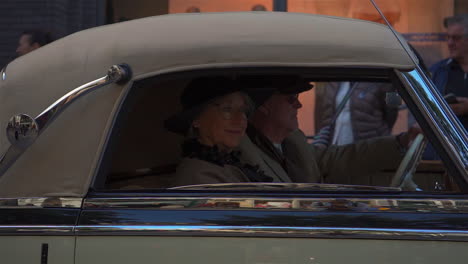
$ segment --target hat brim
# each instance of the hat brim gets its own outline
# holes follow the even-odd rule
[[[202,106],[198,106],[193,108],[185,110],[170,117],[164,121],[164,126],[167,130],[171,132],[180,134],[185,135],[191,126],[194,119],[199,115],[202,110]]]
[[[278,91],[283,94],[296,94],[304,92],[312,89],[314,86],[310,83],[304,80],[300,81],[298,81],[298,82],[294,84],[289,86],[287,85],[284,86],[279,88]]]
[[[261,106],[265,102],[275,93],[288,94],[298,94],[312,89],[314,86],[307,81],[303,79],[298,78],[294,79],[276,79],[265,81],[266,77],[262,78],[244,81],[245,86],[245,90],[257,107]]]

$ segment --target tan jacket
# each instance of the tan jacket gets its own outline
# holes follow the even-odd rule
[[[277,161],[269,156],[260,149],[247,137],[240,145],[241,156],[241,160],[247,163],[259,165],[266,175],[280,179],[285,182],[301,182],[372,185],[372,177],[380,171],[384,169],[395,169],[401,160],[402,155],[395,137],[391,136],[371,139],[344,146],[333,146],[322,149],[307,143],[305,135],[299,129],[284,140],[282,146],[284,155],[290,164],[288,165],[289,175]]]
[[[174,181],[174,186],[180,186],[200,184],[230,183],[249,182],[248,178],[243,173],[239,168],[229,165],[220,166],[213,163],[198,159],[190,158],[184,158],[178,166],[176,171],[176,175]]]

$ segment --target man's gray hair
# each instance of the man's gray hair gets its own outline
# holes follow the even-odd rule
[[[459,24],[463,26],[464,28],[465,34],[468,34],[468,14],[460,14],[458,15],[453,16],[449,17],[446,17],[443,22],[445,28],[447,28],[450,26],[454,24]]]

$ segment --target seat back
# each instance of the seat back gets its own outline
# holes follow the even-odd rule
[[[175,173],[176,165],[181,161],[181,152],[180,147],[183,140],[182,136],[170,132],[165,129],[163,124],[166,119],[181,109],[179,100],[181,91],[188,81],[182,80],[173,80],[155,83],[148,82],[137,84],[133,87],[128,97],[131,101],[126,103],[120,114],[124,115],[120,123],[120,128],[114,140],[114,148],[111,155],[111,164],[106,183],[106,188],[122,188],[126,189],[141,188],[164,188],[170,185],[171,176]]]

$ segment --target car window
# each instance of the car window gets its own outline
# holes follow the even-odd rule
[[[360,186],[375,186],[374,191],[394,191],[459,192],[458,187],[447,171],[443,162],[438,159],[427,159],[427,139],[421,140],[410,139],[414,142],[418,141],[419,147],[404,146],[398,141],[410,127],[418,127],[417,122],[402,100],[389,76],[355,77],[319,77],[306,71],[299,75],[315,88],[299,94],[298,121],[301,135],[293,135],[289,140],[294,141],[303,136],[307,141],[307,148],[313,149],[315,167],[311,166],[309,150],[299,150],[294,160],[301,169],[295,176],[292,167],[284,169],[290,177],[287,181],[275,180],[268,182],[223,182],[219,185],[210,186],[221,182],[199,182],[206,185],[199,187],[187,187],[174,185],[178,167],[183,159],[181,147],[185,139],[183,135],[170,132],[164,127],[164,121],[177,112],[181,110],[180,97],[184,89],[197,75],[181,76],[166,78],[152,78],[136,82],[121,109],[111,136],[99,174],[98,188],[110,190],[142,190],[175,188],[179,190],[198,188],[220,189],[272,189],[335,190],[360,190]],[[245,159],[267,174],[280,174],[281,167],[277,170],[261,163],[265,158],[259,155]],[[313,179],[300,177],[312,171],[321,172]],[[245,73],[228,73],[224,74],[232,78],[241,78]],[[273,79],[279,74],[276,72],[262,75]],[[241,147],[239,151],[250,154],[250,149]],[[414,175],[409,181],[404,175],[408,174]],[[388,146],[392,146],[393,150],[387,150]],[[405,156],[408,151],[412,152]]]
[[[301,129],[306,133],[309,143],[314,144],[320,143],[325,134],[330,145],[339,146],[374,139],[380,137],[394,136],[399,137],[411,129],[421,129],[416,119],[398,93],[396,88],[390,82],[366,82],[341,81],[337,82],[315,82],[316,89],[300,95],[304,106],[299,113]],[[425,145],[421,153],[420,161],[416,163],[413,178],[419,189],[426,191],[459,191],[453,180],[448,174],[444,164],[428,138],[424,138]],[[390,182],[395,172],[394,168],[387,168],[380,171],[381,175],[372,177],[371,181],[362,184],[385,186]]]

